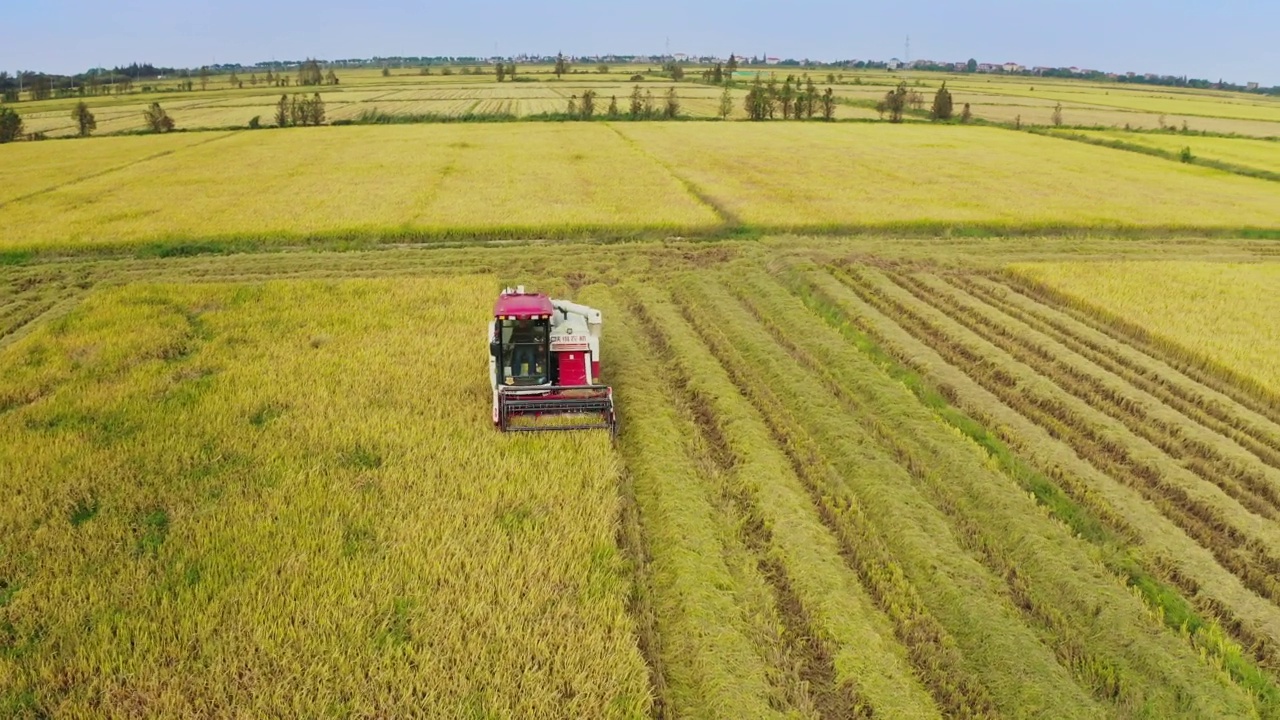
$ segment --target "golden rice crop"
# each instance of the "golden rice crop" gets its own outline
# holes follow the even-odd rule
[[[317,235],[371,235],[413,238],[416,233],[469,237],[478,234],[564,235],[593,228],[618,234],[638,229],[694,230],[715,225],[718,219],[656,162],[603,125],[530,124],[517,126],[417,126],[316,128],[267,133],[246,132],[54,190],[6,207],[0,218],[0,234],[6,245],[33,247],[115,244],[183,238],[251,237],[265,242],[293,241]],[[62,162],[59,153],[74,154],[82,142],[42,146],[41,162]]]
[[[629,584],[614,539],[618,510],[617,472],[607,433],[500,435],[490,427],[483,326],[496,284],[486,278],[385,281],[285,281],[253,285],[133,285],[97,292],[72,314],[0,350],[0,497],[0,714],[82,717],[411,716],[642,717],[648,709],[647,675],[625,607]]]
[[[1141,133],[1128,133],[1120,131],[1072,131],[1094,138],[1105,140],[1116,140],[1175,153],[1189,146],[1194,156],[1223,162],[1244,167],[1280,172],[1280,142],[1237,138],[1203,137],[1192,135]],[[1280,135],[1280,124],[1276,132]]]
[[[169,153],[213,139],[215,135],[174,134],[165,136],[100,138],[69,144],[13,143],[0,146],[0,206],[17,198],[66,185],[115,169],[123,168],[151,157]]]
[[[855,125],[742,123],[724,124],[619,124],[619,131],[662,160],[728,211],[750,224],[795,229],[852,226],[907,226],[966,223],[988,226],[1063,226],[1102,228],[1118,226],[1190,227],[1274,227],[1280,220],[1280,207],[1272,184],[1198,167],[1172,164],[1162,159],[992,128],[875,124]]]
[[[1159,129],[1162,119],[1166,126],[1181,127],[1184,121],[1191,130],[1238,134],[1261,138],[1280,137],[1280,122],[1180,115],[1168,115],[1091,107],[1072,107],[1064,105],[1063,115],[1064,123],[1071,126],[1096,126],[1120,128],[1129,127],[1136,129]],[[1053,107],[1028,107],[1019,103],[974,105],[971,110],[976,117],[1000,122],[1013,123],[1019,117],[1024,126],[1051,126]],[[957,101],[962,102],[957,94]]]
[[[1011,266],[1015,272],[1046,284],[1086,303],[1102,308],[1192,352],[1207,357],[1258,381],[1273,391],[1280,392],[1280,302],[1280,265],[1272,263],[1250,264],[1183,261],[1030,263]]]

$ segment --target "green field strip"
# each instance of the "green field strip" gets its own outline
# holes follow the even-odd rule
[[[1208,428],[1229,437],[1267,465],[1280,469],[1280,426],[1224,395],[1200,383],[1167,364],[1088,327],[1060,312],[1019,295],[981,276],[955,276],[947,280],[1030,327],[1042,332],[1098,365],[1108,369]]]
[[[1180,371],[1280,424],[1280,394],[1257,380],[1202,353],[1191,350],[1174,340],[1162,336],[1124,318],[1114,312],[1086,299],[1058,290],[1010,268],[1000,280],[1011,289],[1067,313],[1083,323],[1176,368]]]
[[[625,428],[619,446],[634,487],[641,525],[649,547],[653,597],[670,717],[783,717],[770,703],[773,693],[768,677],[767,661],[761,656],[742,617],[740,584],[725,560],[724,533],[701,480],[701,471],[680,445],[671,449],[668,440],[684,436],[686,428],[659,381],[648,370],[655,361],[642,348],[611,293],[584,294],[583,298],[608,312],[614,327],[611,373]],[[649,452],[650,447],[669,447],[668,452]]]
[[[913,296],[873,269],[860,267],[857,272],[864,280],[864,284],[901,306],[910,308],[948,338],[982,358],[1023,387],[1042,393],[1079,422],[1120,444],[1132,458],[1156,470],[1175,488],[1212,510],[1226,525],[1235,527],[1262,544],[1259,556],[1268,566],[1280,567],[1276,548],[1280,548],[1280,527],[1250,511],[1218,487],[1196,475],[1168,456],[1163,450],[1129,430],[1123,423],[1064,390],[1057,384],[1011,356],[1006,351],[974,333],[944,313],[921,303]]]
[[[705,282],[688,281],[682,288],[686,303],[715,320],[715,326],[731,336],[739,357],[724,356],[722,363],[758,372],[758,381],[784,397],[789,411],[821,445],[821,453],[843,475],[841,494],[853,494],[877,524],[892,522],[892,526],[880,526],[886,541],[929,609],[944,625],[960,651],[961,663],[991,695],[1000,711],[1030,715],[1095,716],[1106,712],[1077,684],[1002,593],[1002,583],[962,549],[943,515],[918,494],[907,474],[892,456],[876,448],[875,440],[848,422],[840,405],[819,384],[796,372],[794,361],[770,341],[750,316]],[[1016,672],[1000,658],[1018,657],[1021,670]],[[699,332],[710,333],[705,325]]]
[[[773,540],[772,552],[785,569],[811,627],[807,630],[835,649],[834,659],[837,685],[846,687],[877,716],[906,717],[937,716],[937,709],[910,669],[904,649],[893,637],[893,629],[860,584],[856,574],[845,564],[837,541],[825,527],[808,494],[781,451],[777,450],[757,410],[747,401],[673,306],[653,289],[636,290],[653,325],[669,339],[677,376],[684,379],[693,393],[712,410],[725,443],[734,460],[732,471],[743,492],[754,498],[755,512]],[[833,715],[846,716],[855,709],[851,706]]]
[[[921,468],[917,477],[933,487],[925,492],[949,515],[993,567],[1011,578],[1011,592],[1046,629],[1061,657],[1069,659],[1082,682],[1127,711],[1159,717],[1169,713],[1220,713],[1241,699],[1224,697],[1199,708],[1182,707],[1182,696],[1211,698],[1220,686],[1176,636],[1151,632],[1157,627],[1140,601],[1120,587],[1102,564],[1091,562],[1090,551],[1068,529],[1036,512],[1033,499],[999,483],[1009,479],[989,468],[979,445],[958,440],[953,429],[935,421],[930,409],[912,402],[911,391],[884,375],[869,359],[846,344],[839,334],[825,327],[807,333],[784,336],[781,329],[813,322],[798,301],[772,300],[786,295],[778,285],[750,274],[738,282],[744,304],[755,308],[776,339],[786,337],[807,366],[843,399],[847,409],[908,467]]]
[[[1280,691],[1271,675],[1260,670],[1259,663],[1272,666],[1275,658],[1266,639],[1280,633],[1280,609],[1245,588],[1208,550],[1186,535],[1138,492],[1101,473],[1044,428],[1029,421],[1011,407],[826,273],[802,269],[785,272],[788,286],[851,345],[860,349],[948,424],[986,450],[1004,473],[1019,482],[1043,506],[1079,538],[1096,545],[1107,568],[1137,591],[1165,626],[1186,638],[1205,658],[1210,667],[1222,670],[1255,698],[1264,717],[1280,716]],[[1170,573],[1188,587],[1185,598],[1158,577]]]
[[[1105,421],[1088,414],[1093,411],[1087,407],[1072,409],[1042,393],[1054,386],[1043,381],[1034,385],[1024,385],[1016,390],[1017,379],[1004,370],[993,368],[990,363],[943,335],[938,327],[905,305],[892,303],[886,295],[860,287],[862,281],[850,280],[843,271],[835,270],[860,296],[861,300],[892,315],[895,323],[905,323],[909,330],[943,355],[947,363],[957,366],[1009,406],[1069,444],[1079,456],[1101,471],[1138,492],[1180,528],[1213,554],[1216,560],[1238,577],[1252,591],[1276,603],[1275,561],[1255,539],[1250,539],[1223,516],[1221,508],[1189,493],[1182,485],[1167,478],[1171,468],[1157,466],[1158,456],[1151,454],[1139,459],[1124,443],[1105,439],[1091,423]],[[999,349],[992,348],[989,353],[999,357]]]
[[[895,272],[888,277],[919,300],[950,316],[973,333],[1003,349],[1020,362],[1053,379],[1059,387],[1124,424],[1131,431],[1156,446],[1201,479],[1215,485],[1254,514],[1275,520],[1280,509],[1280,476],[1232,440],[1202,427],[1148,394],[1076,354],[1068,348],[996,310],[929,277]]]

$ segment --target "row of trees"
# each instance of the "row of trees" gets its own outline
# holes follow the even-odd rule
[[[651,90],[642,90],[637,84],[630,95],[627,113],[627,117],[633,120],[676,119],[679,115],[681,106],[679,98],[674,87],[669,88],[660,108]],[[598,94],[593,90],[586,90],[580,99],[576,94],[569,99],[566,110],[566,115],[573,119],[589,120],[596,116],[596,101]],[[604,116],[612,119],[617,119],[623,117],[615,94],[611,99]]]
[[[796,119],[811,119],[818,114],[826,121],[833,121],[837,102],[831,87],[820,94],[812,80],[807,78],[803,83],[797,78],[789,75],[780,86],[774,77],[766,83],[757,75],[744,100],[744,109],[749,119],[755,121],[774,119],[780,111],[783,120]],[[724,111],[724,101],[729,91],[727,86],[721,102],[721,116],[725,117],[729,114]]]
[[[316,126],[325,123],[325,105],[318,92],[310,99],[303,96],[296,94],[291,98],[287,95],[282,95],[276,106],[275,120],[277,127],[302,126]]]
[[[18,112],[6,107],[0,107],[0,144],[11,142],[23,136],[23,122]],[[173,130],[175,126],[173,119],[164,111],[158,103],[153,103],[143,114],[147,128],[154,132],[161,133]],[[96,117],[87,104],[81,100],[71,111],[71,117],[76,123],[79,136],[86,137],[97,129]],[[44,137],[38,133],[32,137]]]
[[[904,115],[908,109],[919,111],[923,110],[924,98],[920,93],[909,89],[905,81],[889,92],[875,105],[882,118],[888,113],[890,122],[901,123]],[[954,118],[954,101],[945,81],[935,94],[929,113],[930,120],[948,121]],[[969,123],[972,118],[970,105],[966,103],[959,119],[963,123]]]

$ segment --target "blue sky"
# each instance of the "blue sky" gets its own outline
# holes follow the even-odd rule
[[[954,61],[975,57],[981,61],[1138,71],[1280,85],[1280,2],[1265,0],[879,0],[792,0],[786,3],[743,0],[609,2],[513,0],[470,2],[239,0],[167,3],[139,0],[44,0],[33,2],[4,1],[3,21],[7,28],[0,46],[0,70],[34,69],[61,72],[140,61],[176,66],[314,57],[326,58],[404,55],[477,55],[533,53],[661,53],[669,40],[672,52],[810,57],[815,59],[903,57],[905,35],[911,35],[912,57]]]

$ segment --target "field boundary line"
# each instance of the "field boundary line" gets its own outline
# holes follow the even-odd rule
[[[199,147],[235,135],[237,131],[231,131],[187,145],[153,154],[116,166],[38,190],[0,203],[0,208],[27,200],[74,185],[127,169],[147,162],[172,155],[181,151]]]
[[[1078,131],[1064,132],[1056,132],[1039,128],[1023,128],[1026,132],[1043,137],[1049,137],[1156,157],[1172,162],[1200,166],[1240,176],[1280,183],[1280,173],[1193,155],[1185,158],[1175,152],[1116,139],[1097,138],[1085,135]],[[1260,139],[1258,138],[1238,138],[1242,139]]]
[[[614,121],[604,123],[608,128],[616,134],[629,146],[661,167],[684,187],[689,194],[713,211],[721,220],[723,228],[741,228],[745,227],[744,223],[736,214],[703,190],[695,183],[677,172],[673,167],[647,150],[634,139],[628,136],[616,127]]]

